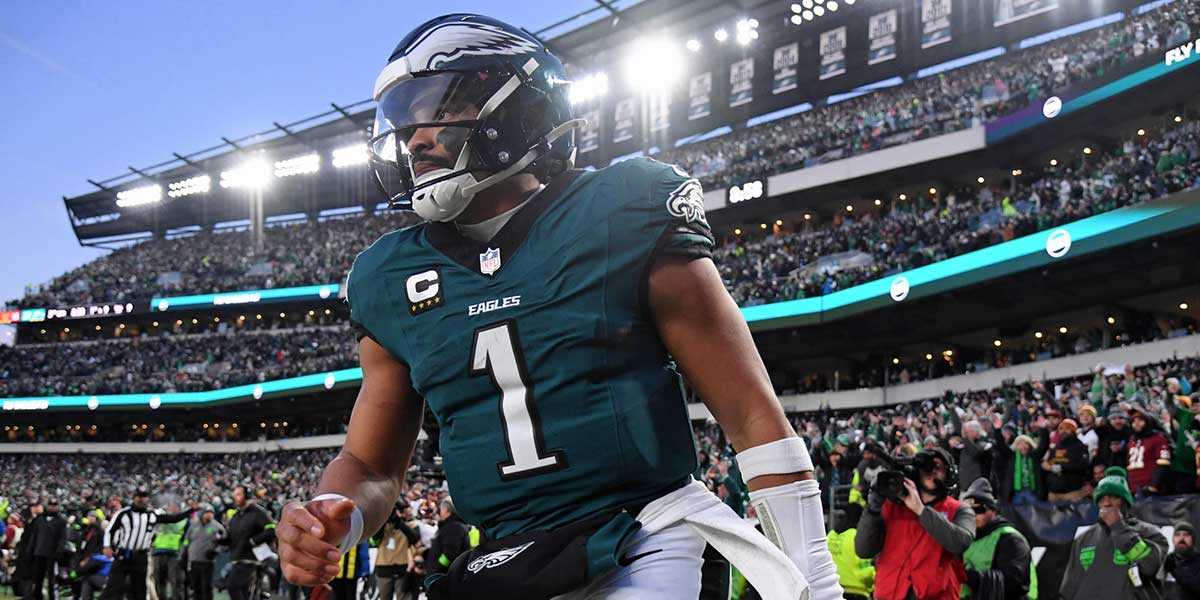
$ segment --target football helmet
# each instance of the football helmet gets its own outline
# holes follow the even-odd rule
[[[532,34],[494,19],[474,14],[451,14],[431,20],[412,31],[399,43],[377,79],[374,92],[377,107],[373,133],[368,145],[368,155],[376,182],[393,208],[410,208],[429,221],[450,221],[462,213],[476,194],[516,174],[530,172],[543,182],[572,167],[575,159],[574,130],[584,122],[572,117],[567,94],[569,85],[562,64]]]

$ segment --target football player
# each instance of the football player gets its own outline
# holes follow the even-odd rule
[[[293,583],[315,587],[333,578],[340,553],[381,527],[399,495],[427,403],[436,420],[449,489],[461,516],[484,531],[486,541],[452,561],[448,557],[427,582],[430,598],[697,598],[706,543],[723,553],[768,600],[843,597],[826,544],[819,491],[806,445],[786,420],[748,329],[711,260],[713,243],[699,183],[677,168],[648,159],[633,159],[593,172],[573,170],[577,121],[571,117],[564,67],[535,38],[519,29],[483,16],[454,14],[424,23],[401,41],[376,81],[377,116],[368,151],[378,182],[394,206],[414,210],[428,222],[385,235],[357,257],[348,280],[348,297],[359,340],[363,380],[343,450],[326,468],[314,500],[285,507],[278,529],[284,574]],[[680,377],[687,377],[732,442],[765,538],[694,479],[696,453]]]

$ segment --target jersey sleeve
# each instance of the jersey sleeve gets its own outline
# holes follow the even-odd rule
[[[689,176],[680,167],[662,165],[653,181],[650,194],[650,224],[652,228],[663,228],[657,239],[656,255],[669,255],[699,258],[704,257],[711,258],[715,243],[705,212],[702,186],[698,180]]]
[[[350,308],[351,329],[359,342],[365,337],[372,339],[396,360],[406,365],[410,364],[407,358],[407,345],[403,325],[397,317],[395,306],[395,295],[389,286],[389,276],[384,268],[390,260],[396,260],[395,250],[398,243],[394,232],[382,237],[369,248],[358,254],[347,277],[346,299]]]
[[[357,342],[368,336],[378,344],[379,340],[370,331],[366,324],[368,309],[367,311],[368,300],[364,295],[360,276],[356,274],[356,269],[359,265],[360,253],[347,277],[347,299],[351,312],[350,318],[352,331]]]
[[[704,211],[703,192],[699,181],[688,176],[682,169],[647,158],[634,158],[616,164],[606,169],[605,193],[619,194],[620,213],[615,220],[621,251],[635,253],[641,260],[658,258],[667,255],[690,257],[711,257],[714,246],[713,236]]]

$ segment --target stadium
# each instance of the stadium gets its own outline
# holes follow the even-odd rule
[[[783,558],[792,557],[752,479],[792,472],[756,470],[730,407],[750,404],[759,367],[725,359],[740,340],[694,322],[726,314],[706,304],[701,290],[662,297],[648,255],[710,259],[761,360],[762,382],[800,440],[821,495],[810,502],[838,594],[847,598],[1200,598],[1200,559],[1191,543],[1200,520],[1200,252],[1200,0],[738,0],[597,1],[545,27],[509,33],[563,62],[562,97],[574,119],[571,183],[559,185],[553,136],[522,172],[534,185],[487,239],[467,239],[465,260],[438,254],[437,231],[467,231],[481,222],[424,223],[419,176],[396,184],[379,173],[388,87],[365,100],[334,101],[320,114],[235,138],[212,134],[213,145],[108,177],[73,172],[91,191],[61,199],[78,245],[103,249],[98,258],[29,287],[0,310],[0,507],[3,517],[0,593],[25,598],[291,598],[586,597],[546,593],[422,590],[519,562],[502,540],[542,531],[549,501],[565,497],[572,524],[604,512],[585,498],[652,484],[630,472],[679,464]],[[335,490],[331,473],[370,424],[362,407],[372,390],[368,344],[404,373],[409,400],[381,435],[416,444],[376,525],[342,550],[328,586],[306,584],[288,571],[287,510]],[[708,540],[695,580],[700,599],[783,598],[760,560],[738,563],[719,537]],[[680,434],[659,413],[688,421],[695,451],[682,458],[663,452]],[[637,587],[613,598],[695,598],[691,589]],[[548,248],[517,286],[499,277],[525,267],[514,247]],[[139,497],[151,505],[142,549],[128,549]],[[598,189],[561,211],[548,199],[564,185]],[[937,499],[887,494],[887,472]],[[822,599],[815,562],[789,567]],[[565,560],[543,557],[556,568],[508,577],[554,581]],[[507,167],[506,139],[479,128]],[[497,499],[503,486],[522,486],[518,501]],[[579,486],[580,477],[601,477],[603,493]],[[634,517],[652,499],[618,502]],[[681,333],[661,322],[668,314],[693,328]],[[636,186],[645,171],[673,183]],[[459,466],[464,455],[479,455],[485,468]],[[525,366],[553,361],[552,377]],[[647,188],[657,212],[636,203]],[[592,417],[598,393],[610,414]],[[388,185],[407,185],[406,206]],[[369,259],[394,243],[389,261]],[[577,416],[578,429],[551,424]]]

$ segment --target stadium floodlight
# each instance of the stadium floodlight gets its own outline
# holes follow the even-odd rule
[[[750,18],[739,20],[736,25],[736,40],[741,45],[746,45],[759,37],[757,29],[759,24],[756,18]]]
[[[802,17],[807,20],[812,20],[815,18],[814,13],[810,10],[806,10],[802,13]]]
[[[116,203],[118,207],[125,208],[160,202],[162,195],[162,187],[157,184],[151,184],[118,192]]]
[[[846,5],[848,6],[852,6],[855,2],[855,0],[844,0]]]
[[[979,176],[978,178],[977,176],[977,183],[982,184],[986,183],[985,182],[985,178],[983,176]]]
[[[282,160],[274,162],[274,175],[278,178],[283,178],[296,175],[314,173],[320,170],[320,155],[315,152],[312,153],[289,159]]]
[[[700,40],[693,38],[686,41],[686,47],[689,51],[696,52],[700,50],[702,46]]]
[[[815,15],[819,17],[823,16],[825,14],[825,10],[822,6],[818,5],[819,6],[815,6],[813,10]]]
[[[220,186],[224,188],[236,188],[261,189],[269,184],[272,170],[266,161],[261,158],[253,158],[245,161],[233,169],[221,172]]]
[[[793,14],[790,18],[791,23],[795,25],[800,25],[804,22],[804,18],[799,14]]]
[[[833,0],[830,0],[826,6],[827,9],[832,12],[836,12],[838,10],[839,6],[837,2]]]
[[[356,145],[346,146],[333,150],[332,155],[332,165],[336,168],[345,168],[365,164],[368,160],[367,144],[354,144]]]
[[[677,50],[677,46],[662,39],[651,39],[638,42],[626,58],[624,70],[628,81],[634,90],[639,93],[664,92],[672,85],[683,70],[683,62]]]
[[[718,28],[714,33],[714,39],[718,42],[723,43],[728,39],[729,35],[726,29],[722,28]]]
[[[172,198],[178,198],[200,193],[206,193],[210,191],[211,185],[211,177],[208,175],[200,175],[194,177],[174,182],[168,184],[168,190],[167,195]]]
[[[1181,310],[1188,310],[1189,306],[1187,302],[1183,302],[1179,304],[1180,311]]]
[[[815,6],[813,0],[802,0],[802,4],[805,9],[811,9]]]
[[[800,4],[796,3],[792,3],[790,7],[793,13],[798,13],[802,12],[803,8]]]
[[[1177,123],[1181,123],[1183,119],[1181,115],[1176,115],[1174,118],[1174,122]]]
[[[569,94],[569,99],[572,104],[576,104],[585,103],[597,98],[605,96],[608,91],[608,81],[607,74],[603,72],[593,74],[583,77],[571,83]]]

